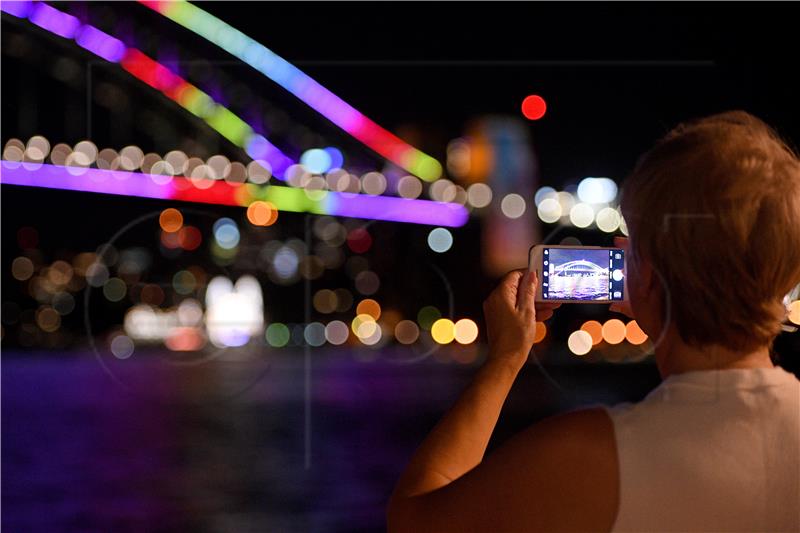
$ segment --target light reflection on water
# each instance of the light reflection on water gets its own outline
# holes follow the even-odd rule
[[[607,275],[601,276],[585,276],[576,275],[572,276],[551,276],[549,279],[549,298],[554,299],[606,300],[608,300],[608,293],[609,279]]]
[[[314,352],[312,361],[310,468],[305,469],[303,352],[287,350],[271,360],[268,373],[243,394],[225,399],[264,368],[263,361],[222,361],[196,366],[175,366],[158,356],[130,358],[113,370],[136,394],[123,391],[88,353],[3,353],[2,383],[3,461],[3,529],[9,531],[323,531],[383,530],[385,503],[405,462],[474,372],[474,368],[427,361],[412,365],[357,361],[345,350]],[[562,374],[568,396],[551,387],[533,367],[522,372],[498,427],[497,442],[534,420],[558,410],[593,401],[619,401],[643,395],[655,382],[652,368],[629,368],[616,379],[623,388],[611,394],[607,379],[598,380],[596,367],[581,378]]]

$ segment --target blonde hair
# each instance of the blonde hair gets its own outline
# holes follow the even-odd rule
[[[642,156],[623,187],[622,211],[630,233],[632,261],[640,256],[648,259],[665,284],[671,310],[670,317],[683,341],[695,346],[716,344],[733,350],[753,349],[770,343],[778,333],[786,311],[781,299],[800,281],[800,162],[792,151],[766,123],[744,111],[733,111],[679,125]]]

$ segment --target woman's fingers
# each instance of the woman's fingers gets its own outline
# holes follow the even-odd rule
[[[522,310],[528,309],[535,312],[535,307],[534,307],[536,292],[538,285],[538,274],[534,271],[521,270],[522,275],[520,276],[517,294],[517,309]]]

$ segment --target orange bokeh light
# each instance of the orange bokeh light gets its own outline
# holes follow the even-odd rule
[[[171,208],[163,210],[159,217],[159,223],[162,230],[168,233],[173,233],[179,231],[183,225],[183,216],[177,209]]]
[[[586,322],[582,325],[580,329],[589,333],[592,338],[592,344],[595,345],[599,344],[603,339],[603,326],[597,321],[591,320]]]
[[[370,316],[377,321],[381,315],[381,308],[377,301],[373,299],[365,299],[358,303],[356,310],[358,315],[365,314]]]
[[[648,337],[639,326],[635,320],[631,320],[626,326],[626,338],[629,343],[636,345],[642,344],[646,341]]]
[[[603,324],[602,329],[602,336],[605,341],[610,344],[619,344],[625,339],[626,333],[626,326],[621,320],[615,319],[610,319]]]
[[[258,226],[269,226],[275,223],[278,217],[278,210],[273,203],[264,201],[254,201],[247,207],[247,217],[251,224]]]
[[[534,340],[534,343],[539,343],[545,338],[547,331],[546,325],[542,322],[536,322],[536,328]]]

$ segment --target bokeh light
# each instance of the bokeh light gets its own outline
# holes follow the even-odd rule
[[[484,183],[474,183],[467,188],[467,198],[470,205],[476,208],[482,208],[488,206],[491,202],[493,194],[491,188]]]
[[[37,135],[30,138],[25,149],[25,156],[31,160],[36,161],[42,161],[50,154],[50,143],[44,136]]]
[[[333,161],[329,152],[323,149],[318,149],[317,148],[308,150],[301,155],[300,163],[309,171],[314,174],[321,174],[328,171],[332,166]]]
[[[117,335],[110,341],[110,350],[115,357],[119,359],[128,359],[134,352],[134,343],[127,335]]]
[[[168,233],[178,232],[183,225],[183,216],[177,209],[171,208],[163,210],[159,217],[159,223],[162,230]]]
[[[441,312],[436,307],[432,306],[424,306],[418,313],[417,317],[417,321],[422,329],[428,331],[430,330],[434,322],[441,317]]]
[[[376,346],[381,340],[383,336],[383,331],[381,325],[376,324],[370,335],[363,337],[359,337],[359,340],[364,344],[370,346]]]
[[[127,287],[124,281],[119,278],[115,277],[107,280],[103,286],[103,293],[106,299],[112,302],[117,302],[122,300],[125,296],[127,292]]]
[[[800,325],[800,300],[795,300],[789,304],[788,309],[788,320],[794,324]]]
[[[172,351],[179,351],[188,352],[200,350],[206,343],[206,339],[199,328],[193,327],[172,327],[164,340],[165,347]]]
[[[73,149],[73,155],[77,164],[81,166],[88,166],[92,164],[96,161],[98,150],[95,144],[88,140],[78,142]]]
[[[170,167],[175,175],[184,175],[187,166],[188,158],[187,154],[179,150],[173,150],[164,155],[164,160]]]
[[[189,270],[182,270],[175,273],[173,277],[173,288],[178,294],[185,295],[191,294],[197,288],[197,283],[194,275]]]
[[[252,160],[247,166],[247,175],[250,182],[257,184],[264,184],[268,182],[272,175],[272,169],[268,162],[261,160]]]
[[[422,182],[417,178],[411,175],[400,178],[397,185],[397,191],[400,196],[404,198],[414,199],[419,197],[423,191]]]
[[[521,107],[523,116],[530,120],[539,120],[545,115],[547,107],[544,99],[540,95],[528,95],[523,101]]]
[[[225,250],[230,250],[234,248],[238,245],[240,238],[240,234],[236,224],[231,218],[221,218],[214,223],[213,228],[214,237],[218,245]]]
[[[275,223],[278,217],[278,210],[272,202],[260,201],[254,201],[247,207],[247,217],[251,224],[258,226],[269,226]]]
[[[160,306],[164,302],[165,296],[163,289],[158,285],[154,283],[148,283],[142,288],[139,294],[139,297],[142,302],[150,305],[156,307]]]
[[[583,202],[594,204],[603,203],[610,203],[615,199],[618,191],[618,187],[614,181],[608,178],[602,178],[588,177],[581,180],[577,190],[578,198]]]
[[[628,230],[627,225],[623,216],[621,214],[620,216],[620,220],[619,229],[622,234],[626,236],[628,236]]]
[[[37,325],[45,332],[54,332],[58,330],[61,324],[61,316],[56,310],[48,306],[42,306],[37,311],[35,317]]]
[[[377,301],[373,299],[364,299],[358,303],[356,309],[356,313],[359,315],[365,314],[370,316],[376,321],[380,318],[381,314],[381,307]]]
[[[452,233],[444,228],[434,228],[429,234],[427,240],[429,247],[434,251],[438,253],[443,253],[447,251],[452,247],[453,241]]]
[[[395,327],[395,337],[401,344],[405,344],[407,345],[416,342],[419,336],[419,328],[415,322],[408,320],[400,320]]]
[[[361,186],[364,192],[370,195],[378,195],[383,194],[387,186],[387,181],[384,175],[378,172],[367,172],[361,179]]]
[[[361,294],[367,296],[375,294],[379,290],[380,284],[380,279],[376,273],[368,270],[359,273],[355,278],[354,283],[357,291]]]
[[[585,203],[577,203],[572,208],[569,213],[570,220],[573,225],[579,228],[586,228],[594,221],[594,212],[591,206]]]
[[[613,233],[620,227],[620,217],[619,213],[616,209],[609,207],[605,207],[597,213],[595,221],[598,228],[602,231],[608,233]]]
[[[582,325],[580,329],[589,333],[592,339],[592,344],[595,345],[599,344],[603,339],[603,335],[602,330],[603,326],[599,321],[589,320]]]
[[[191,226],[183,226],[178,233],[178,241],[181,248],[188,251],[192,251],[198,248],[202,242],[202,236],[198,228]]]
[[[327,147],[323,149],[330,157],[330,162],[329,169],[337,168],[341,168],[344,164],[344,156],[342,152],[338,148],[334,147]]]
[[[276,322],[269,325],[266,329],[265,335],[267,343],[271,346],[277,348],[283,347],[288,344],[291,335],[289,329],[285,324]]]
[[[433,323],[431,329],[431,336],[433,337],[434,341],[440,344],[450,344],[455,338],[455,325],[449,318],[440,318]]]
[[[546,336],[547,332],[547,328],[544,322],[537,321],[535,324],[535,329],[534,344],[540,343]]]
[[[602,329],[602,336],[605,341],[610,344],[619,344],[625,339],[627,330],[625,325],[620,319],[610,319],[603,324]]]
[[[75,309],[75,299],[69,292],[59,292],[53,296],[52,307],[62,316],[69,314]]]
[[[548,186],[544,186],[539,188],[536,192],[534,196],[534,202],[537,207],[541,204],[541,202],[548,198],[557,199],[557,194],[556,190],[552,187]]]
[[[349,248],[355,253],[364,253],[369,250],[372,244],[372,238],[366,229],[360,227],[352,230],[347,236],[347,243]]]
[[[645,342],[648,337],[640,327],[636,321],[632,319],[626,326],[626,332],[625,337],[628,342],[634,345],[639,345]]]
[[[16,257],[12,263],[12,276],[19,281],[24,281],[29,279],[35,271],[33,262],[28,257]]]
[[[206,165],[210,172],[210,178],[217,180],[226,180],[229,175],[231,167],[231,162],[225,155],[217,154],[208,158]]]
[[[591,349],[593,344],[591,335],[587,332],[583,330],[577,330],[570,334],[567,342],[569,350],[576,355],[581,356],[587,354]]]
[[[85,276],[88,284],[93,287],[102,287],[109,278],[109,272],[107,267],[103,264],[99,262],[92,263],[87,269]]]
[[[558,202],[561,208],[561,213],[570,213],[573,207],[577,203],[574,195],[567,191],[560,191],[555,194],[555,198]]]
[[[312,302],[315,309],[317,311],[324,314],[328,314],[333,312],[337,309],[338,299],[334,291],[327,289],[321,289],[314,294]]]
[[[351,308],[353,301],[353,295],[349,290],[342,288],[334,290],[334,293],[336,297],[336,311],[342,313],[347,312]]]
[[[335,320],[325,325],[325,337],[328,342],[333,345],[340,345],[345,343],[349,337],[349,328],[343,321]]]
[[[538,216],[544,223],[555,223],[562,217],[562,210],[561,206],[556,198],[544,198],[538,206],[537,211]]]
[[[525,199],[518,194],[512,193],[505,196],[501,201],[501,210],[506,217],[513,219],[519,218],[525,213],[526,207]]]
[[[120,152],[120,167],[125,170],[133,171],[139,169],[144,159],[144,153],[139,147],[131,145],[123,148]]]
[[[375,333],[375,329],[380,329],[375,319],[371,316],[367,314],[359,314],[351,321],[351,327],[354,334],[361,340],[372,337]]]
[[[305,326],[304,333],[304,338],[307,344],[314,347],[322,346],[326,341],[326,328],[321,322],[313,322]]]
[[[477,324],[473,321],[465,318],[457,321],[454,325],[454,337],[457,342],[461,344],[470,344],[476,340],[479,332]]]

